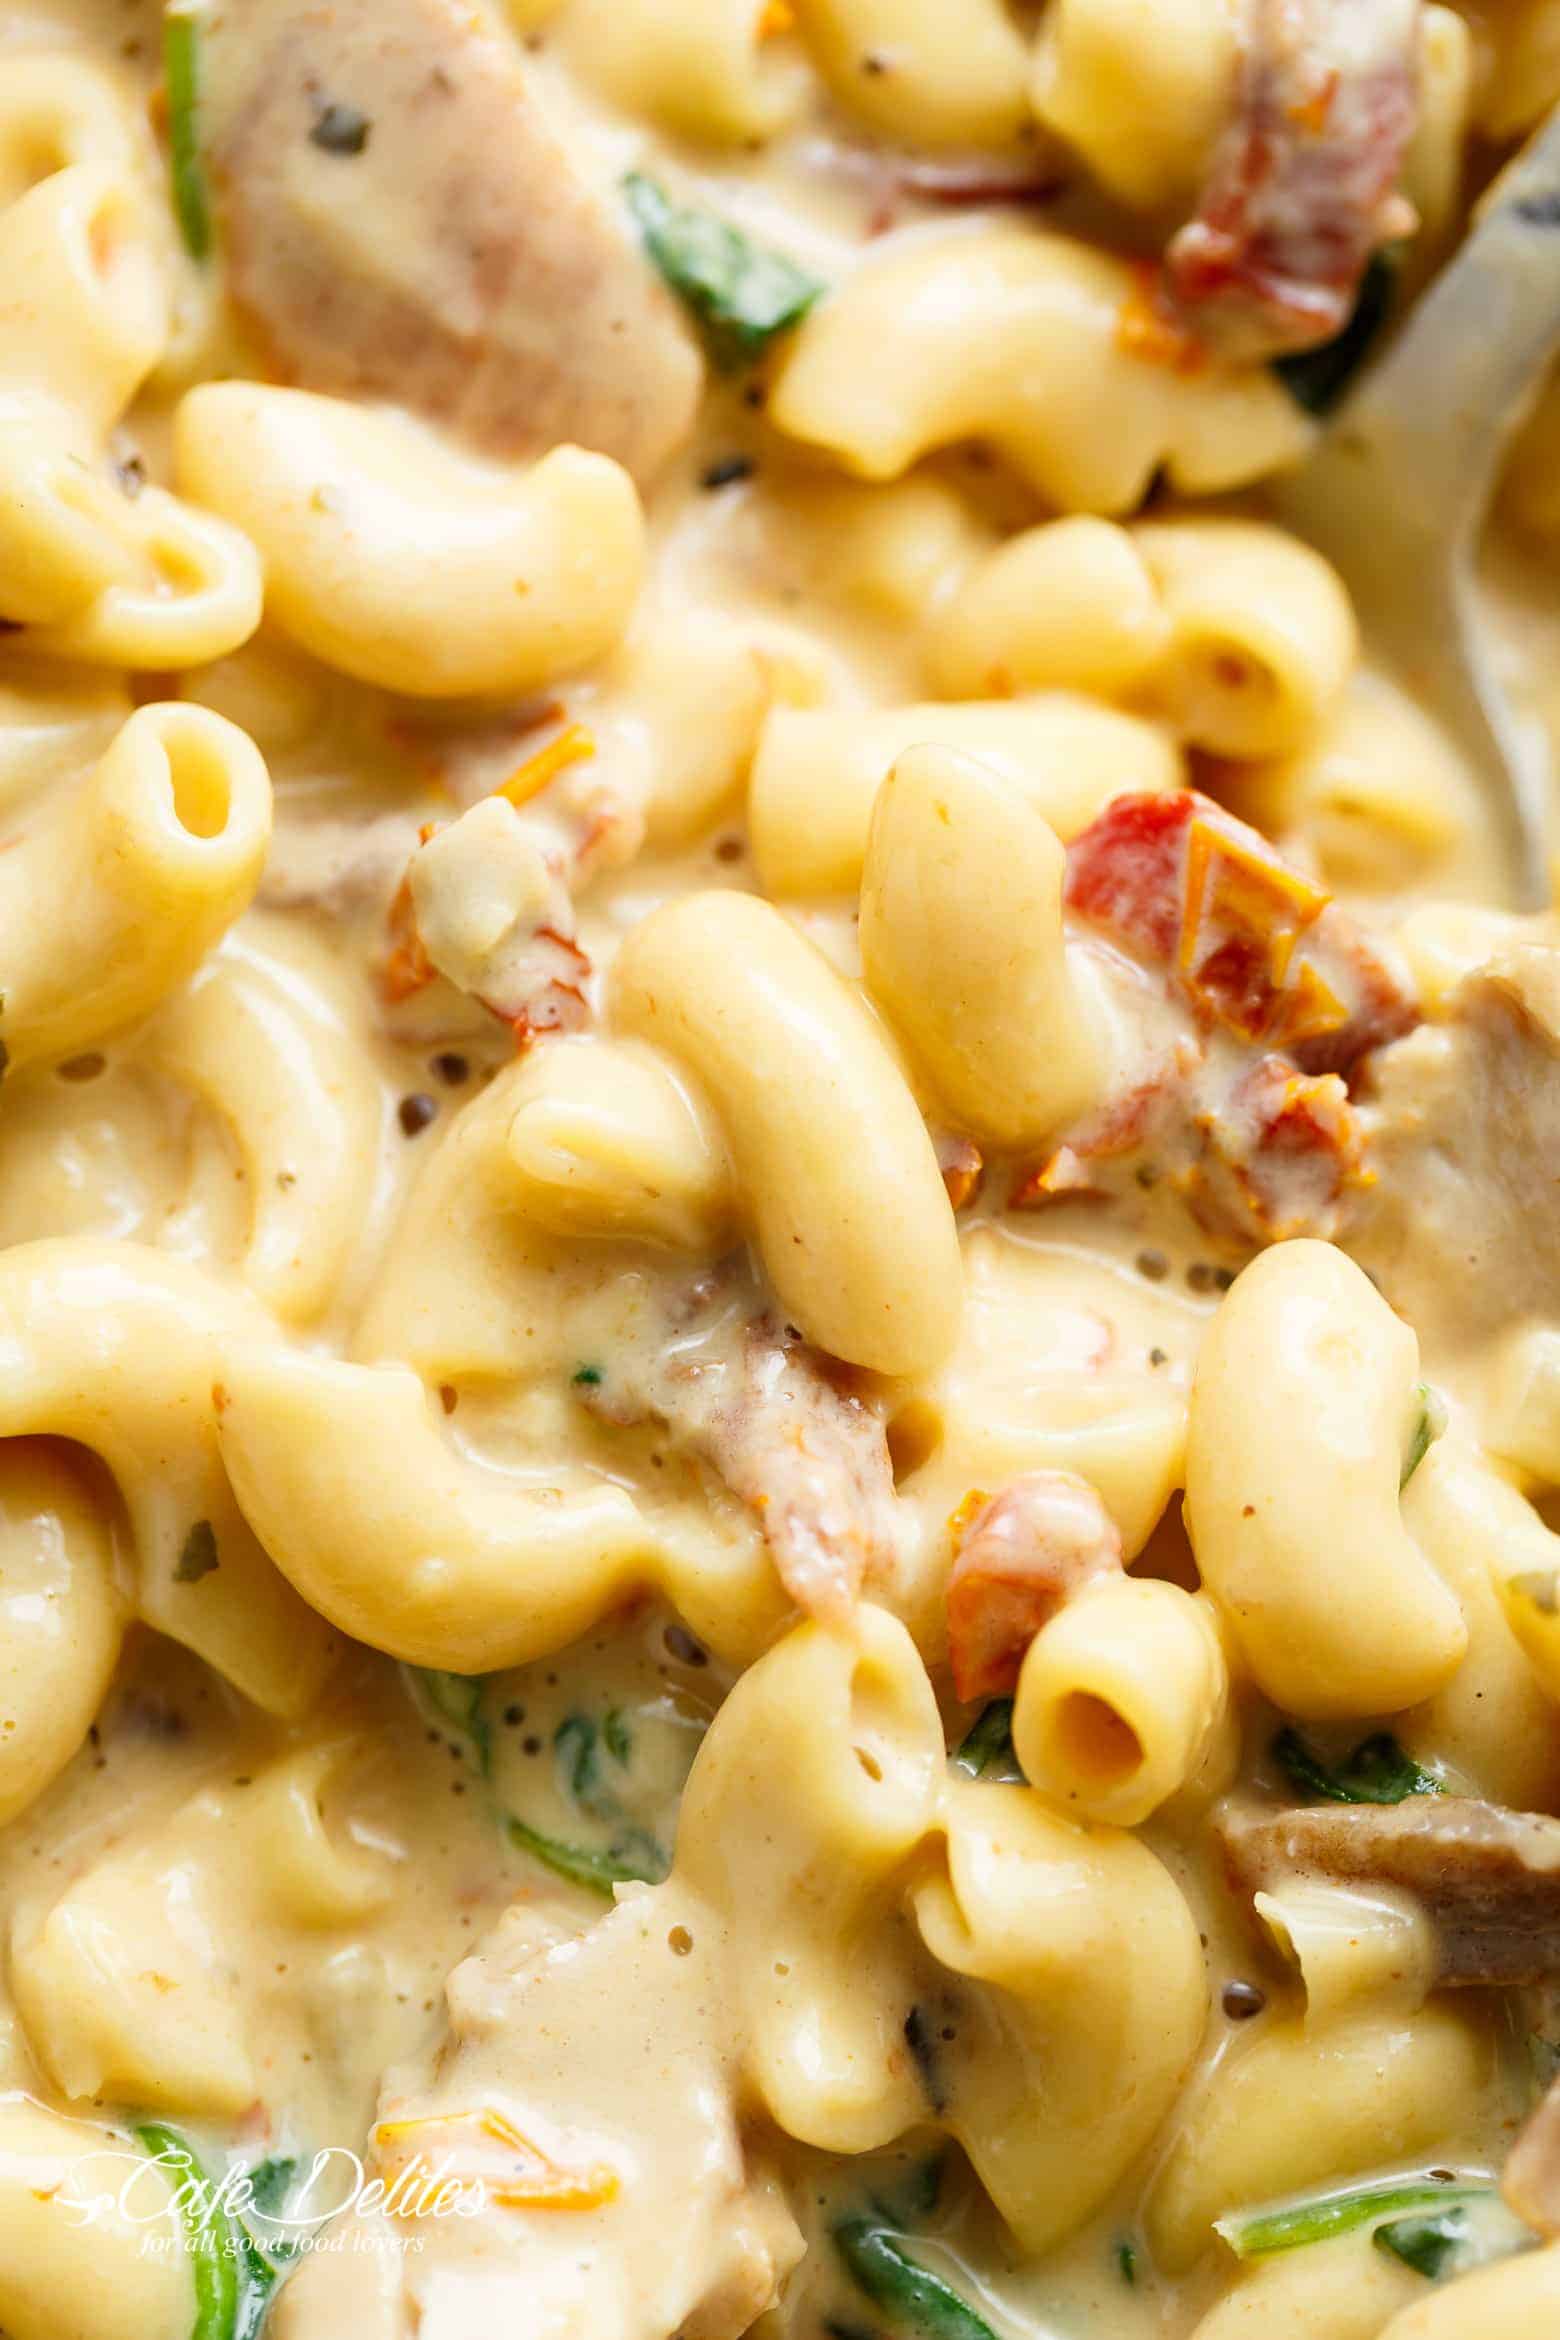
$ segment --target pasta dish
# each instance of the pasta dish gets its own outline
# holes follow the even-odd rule
[[[1429,710],[1428,674],[1394,663],[1281,496],[1560,97],[1558,0],[88,0],[10,0],[0,18],[0,2332],[11,2340],[1560,2340],[1560,918],[1515,904],[1500,811]],[[1560,373],[1515,430],[1479,556],[1479,602],[1523,723],[1560,734]]]

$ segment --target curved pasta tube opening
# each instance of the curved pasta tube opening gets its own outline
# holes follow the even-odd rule
[[[1110,1829],[1082,1830],[1027,1795],[1016,1808],[1009,1788],[967,1785],[950,1789],[946,1807],[947,1869],[911,1891],[911,1905],[926,1947],[952,1973],[989,1986],[1002,2015],[974,2028],[952,2088],[946,2119],[998,2209],[1028,2251],[1043,2252],[1074,2230],[1100,2204],[1154,2135],[1180,2089],[1204,2026],[1207,1988],[1196,1925],[1177,1885],[1150,1852],[1130,1836]]]
[[[30,834],[0,859],[0,1036],[13,1063],[80,1050],[147,1010],[193,971],[218,937],[248,905],[258,881],[270,830],[271,796],[265,765],[249,740],[224,719],[196,706],[172,703],[143,707],[129,718],[79,794],[54,821]]]
[[[311,1608],[356,1638],[407,1662],[465,1674],[489,1672],[551,1653],[579,1637],[631,1591],[662,1589],[698,1635],[721,1651],[749,1657],[774,1634],[785,1608],[765,1554],[747,1541],[725,1544],[711,1531],[682,1543],[644,1516],[623,1488],[573,1473],[568,1484],[517,1480],[460,1456],[442,1436],[424,1384],[404,1367],[347,1365],[239,1340],[221,1363],[220,1448],[239,1507],[262,1547]]]
[[[77,165],[106,164],[122,170],[134,167],[136,143],[127,111],[110,80],[77,54],[17,53],[8,58],[4,89],[0,93],[0,207],[8,208],[42,182]]]
[[[1176,1884],[1146,1848],[1114,1830],[1082,1830],[1021,1791],[949,1783],[936,1701],[905,1626],[869,1604],[849,1637],[813,1623],[794,1630],[737,1684],[701,1749],[684,1798],[675,1879],[719,1913],[729,1937],[737,2047],[751,2084],[786,2132],[834,2153],[870,2151],[928,2122],[957,2136],[1004,2219],[1029,2249],[1044,2250],[1083,2221],[1119,2179],[1167,2113],[1202,2031],[1207,1993],[1195,1924]],[[906,2016],[924,1995],[956,2010],[957,2046],[939,2058],[935,2102],[903,2051]],[[747,1819],[762,1796],[766,1858],[757,1869],[743,1855]],[[774,1765],[786,1764],[786,1794],[772,1793]]]
[[[1229,1676],[1217,1624],[1207,1601],[1159,1579],[1115,1576],[1085,1587],[1036,1635],[1023,1662],[1013,1713],[1013,1743],[1025,1775],[1036,1789],[1085,1819],[1133,1828],[1185,1787],[1202,1780],[1211,1765],[1232,1770],[1235,1751],[1229,1735]]]
[[[167,331],[167,306],[161,276],[144,231],[139,196],[124,173],[104,164],[83,164],[48,177],[0,213],[0,395],[46,400],[94,449],[160,357]]]
[[[14,624],[43,628],[68,622],[82,606],[130,573],[134,562],[124,534],[125,499],[67,443],[49,421],[30,411],[7,413],[0,407],[0,593],[0,614]]]
[[[248,640],[261,622],[263,591],[259,560],[248,538],[228,523],[150,485],[116,515],[129,572],[109,579],[91,599],[64,619],[35,628],[30,638],[39,654],[155,671],[176,670],[225,657]]]
[[[612,649],[628,625],[644,563],[644,525],[633,481],[612,459],[571,446],[558,446],[530,468],[506,468],[458,456],[429,429],[401,416],[302,391],[229,381],[201,385],[181,400],[174,426],[178,487],[250,537],[264,566],[266,610],[276,624],[327,663],[365,682],[422,698],[522,692],[570,673]]]
[[[339,1652],[335,1637],[278,1576],[240,1514],[218,1454],[213,1394],[227,1340],[240,1329],[276,1338],[263,1312],[243,1294],[144,1246],[75,1238],[18,1244],[0,1253],[0,1439],[50,1434],[73,1440],[101,1457],[124,1498],[135,1556],[135,1609],[144,1620],[189,1647],[267,1711],[289,1717],[308,1710]]]
[[[1308,2020],[1326,2019],[1364,2001],[1377,2013],[1394,2003],[1410,2014],[1425,2002],[1436,1979],[1438,1956],[1432,1920],[1412,1895],[1384,1887],[1352,1887],[1298,1875],[1254,1895],[1254,1908],[1282,1956],[1298,1969],[1305,1988]]]
[[[1325,1242],[1282,1242],[1261,1255],[1236,1279],[1206,1336],[1193,1389],[1187,1451],[1186,1519],[1204,1586],[1217,1602],[1259,1687],[1289,1714],[1322,1719],[1398,1711],[1429,1696],[1452,1676],[1469,1644],[1460,1605],[1405,1529],[1398,1503],[1403,1461],[1417,1408],[1418,1344],[1359,1267]]]
[[[712,890],[668,904],[636,927],[619,952],[612,975],[612,1013],[618,1028],[661,1046],[700,1080],[721,1120],[766,1270],[786,1312],[818,1346],[851,1362],[893,1375],[922,1372],[942,1361],[957,1334],[963,1278],[953,1217],[928,1135],[908,1087],[868,1015],[819,953],[769,905],[751,896]]]
[[[563,1038],[533,1050],[513,1085],[514,1107],[505,1147],[527,1215],[558,1236],[631,1236],[687,1250],[714,1250],[735,1215],[735,1193],[724,1148],[706,1113],[660,1054],[632,1043]]]

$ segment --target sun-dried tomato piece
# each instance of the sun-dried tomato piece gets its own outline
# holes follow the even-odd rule
[[[1171,795],[1118,797],[1068,848],[1067,905],[1132,954],[1165,971],[1204,1031],[1225,1030],[1267,1049],[1283,1048],[1304,1071],[1350,1073],[1367,1051],[1413,1027],[1418,1011],[1381,954],[1317,882],[1287,861],[1260,833],[1200,794],[1185,790]]]
[[[1267,1055],[1250,1069],[1220,1111],[1201,1117],[1208,1148],[1194,1195],[1200,1218],[1221,1230],[1231,1225],[1254,1240],[1270,1243],[1304,1233],[1329,1233],[1344,1192],[1369,1181],[1360,1122],[1339,1076],[1302,1073],[1285,1056]]]
[[[1253,0],[1232,121],[1218,147],[1195,217],[1175,236],[1166,255],[1164,290],[1172,315],[1226,359],[1248,364],[1324,344],[1342,332],[1354,307],[1367,263],[1378,246],[1411,227],[1414,214],[1395,192],[1417,116],[1419,0]]]
[[[963,1506],[953,1525],[957,1548],[948,1583],[947,1609],[950,1655],[956,1693],[965,1700],[1008,1694],[1015,1688],[1025,1652],[1033,1638],[1082,1585],[1121,1566],[1121,1538],[1092,1484],[1070,1472],[1041,1470],[1019,1476],[968,1515]]]

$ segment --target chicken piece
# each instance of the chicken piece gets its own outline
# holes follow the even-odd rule
[[[1203,796],[1185,792],[1120,796],[1068,847],[1067,907],[1134,956],[1166,973],[1202,1026],[1283,1051],[1304,1072],[1349,1075],[1367,1052],[1411,1028],[1418,1016],[1413,1000],[1360,928],[1314,881],[1288,863],[1260,833]]]
[[[1381,1177],[1349,1247],[1433,1347],[1445,1336],[1467,1348],[1524,1319],[1560,1319],[1560,949],[1524,942],[1502,952],[1460,984],[1446,1025],[1426,1028],[1383,1056],[1376,1065],[1371,1145]]]
[[[312,820],[279,820],[260,885],[259,898],[264,905],[283,909],[314,908],[340,920],[364,909],[384,916],[418,840],[419,824],[414,813],[396,811],[379,814],[365,821],[328,816]]]
[[[1233,115],[1214,158],[1197,213],[1173,239],[1166,256],[1164,283],[1170,306],[1199,341],[1228,361],[1250,363],[1325,343],[1341,332],[1353,309],[1366,264],[1377,246],[1412,227],[1414,214],[1395,192],[1417,117],[1419,0],[1248,0],[1249,16]]]
[[[1013,1693],[1029,1642],[1085,1583],[1122,1568],[1122,1539],[1091,1483],[1067,1470],[1038,1470],[1018,1477],[977,1508],[960,1535],[946,1593],[949,1646],[956,1694],[965,1701]]]
[[[598,872],[622,866],[636,855],[645,832],[644,804],[608,772],[598,772],[593,739],[580,726],[571,726],[519,766],[501,788],[478,799],[451,824],[424,826],[389,909],[391,949],[381,971],[383,993],[392,1006],[413,996],[438,975],[510,1027],[521,1049],[542,1033],[579,1031],[589,1021],[591,961],[576,939],[575,896]]]
[[[1282,1812],[1229,1809],[1217,1824],[1230,1882],[1247,1898],[1299,1875],[1347,1885],[1364,1883],[1399,1888],[1421,1901],[1434,1927],[1439,1985],[1514,1985],[1538,1983],[1560,1970],[1560,1819],[1523,1813],[1477,1799],[1436,1795],[1410,1797],[1394,1805],[1323,1806]]]
[[[1283,1056],[1267,1055],[1238,1080],[1226,1099],[1200,1117],[1206,1143],[1192,1208],[1213,1229],[1244,1226],[1258,1241],[1281,1241],[1337,1224],[1345,1196],[1367,1180],[1363,1133],[1340,1076],[1303,1074]]]
[[[719,1275],[701,1280],[676,1308],[666,1337],[612,1360],[599,1384],[580,1393],[598,1416],[621,1426],[656,1417],[715,1470],[725,1484],[756,1515],[787,1594],[807,1613],[839,1619],[847,1616],[866,1577],[892,1567],[900,1534],[892,1467],[882,1423],[866,1405],[828,1379],[823,1358],[768,1314],[752,1314],[745,1294]]]
[[[425,2066],[390,2076],[370,2137],[367,2173],[389,2189],[390,2217],[349,2209],[280,2293],[274,2315],[277,2340],[463,2340],[504,2333],[531,2340],[737,2339],[775,2299],[803,2244],[776,2182],[749,2150],[737,2117],[736,2045],[720,1974],[716,1920],[701,1902],[666,1888],[626,1899],[581,1937],[545,1938],[519,1903],[480,1950],[449,1978],[447,2036]],[[443,2182],[467,2208],[418,2214]]]
[[[1046,1162],[1025,1171],[1011,1199],[1022,1209],[1081,1193],[1108,1197],[1142,1172],[1146,1184],[1167,1178],[1208,1233],[1248,1245],[1339,1230],[1353,1193],[1369,1179],[1364,1130],[1349,1091],[1373,1052],[1414,1025],[1417,1005],[1380,950],[1315,881],[1289,864],[1261,835],[1204,797],[1186,790],[1169,796],[1123,795],[1069,846],[1066,897],[1076,945],[1098,939],[1133,961],[1171,1023],[1156,1033],[1129,1078],[1073,1128]]]
[[[202,125],[215,189],[228,289],[280,379],[320,391],[399,403],[493,456],[524,458],[570,441],[612,456],[646,481],[690,433],[702,377],[697,345],[609,195],[592,185],[538,97],[510,36],[455,0],[239,0],[202,18]]]
[[[522,1042],[540,1032],[579,1030],[590,1012],[583,987],[590,963],[575,940],[573,904],[563,875],[507,799],[493,795],[426,839],[408,864],[406,900],[411,922],[407,945],[414,970],[440,974],[512,1027]]]

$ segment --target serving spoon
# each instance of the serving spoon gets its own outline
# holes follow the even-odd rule
[[[1448,737],[1501,817],[1515,895],[1523,909],[1548,908],[1552,898],[1548,851],[1551,758],[1539,724],[1514,709],[1498,672],[1475,586],[1475,551],[1501,458],[1560,339],[1560,114],[1559,110],[1497,181],[1466,243],[1414,306],[1401,332],[1341,409],[1315,455],[1274,493],[1281,518],[1331,559],[1351,592],[1366,637]]]

